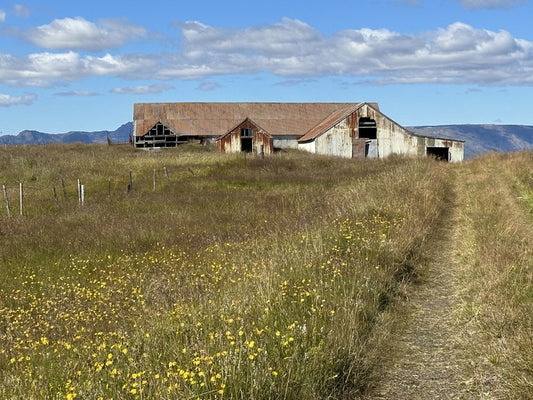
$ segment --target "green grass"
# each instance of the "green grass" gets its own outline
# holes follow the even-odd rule
[[[449,206],[454,167],[428,159],[393,157],[386,160],[349,160],[289,152],[261,159],[207,151],[202,147],[178,148],[160,152],[135,151],[128,146],[43,146],[7,147],[0,149],[0,183],[7,185],[14,200],[19,181],[25,181],[25,216],[18,216],[16,201],[11,219],[0,208],[0,272],[4,278],[0,283],[0,398],[167,399],[334,399],[351,398],[365,392],[378,376],[381,344],[390,340],[394,323],[394,307],[417,270],[425,251],[426,237],[436,230],[445,207]],[[77,178],[87,187],[84,207],[77,200]],[[132,192],[127,192],[130,170],[133,178]],[[58,194],[57,207],[51,191],[54,185]],[[63,197],[62,178],[68,196]]]

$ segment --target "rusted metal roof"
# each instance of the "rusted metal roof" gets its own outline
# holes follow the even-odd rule
[[[143,136],[159,121],[178,135],[203,136],[218,136],[224,134],[247,118],[260,126],[273,136],[290,135],[303,136],[319,125],[327,125],[327,121],[343,114],[348,110],[356,109],[361,103],[219,103],[190,102],[192,103],[138,103],[134,105],[135,136]],[[376,103],[371,103],[376,107]]]
[[[302,137],[298,139],[299,142],[303,142],[314,139],[319,135],[339,122],[355,111],[358,108],[363,104],[356,104],[335,111],[329,115],[308,131]]]

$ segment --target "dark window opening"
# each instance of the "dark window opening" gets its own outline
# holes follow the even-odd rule
[[[251,128],[241,128],[241,137],[252,137],[253,135],[253,129]]]
[[[426,150],[426,154],[435,158],[438,160],[447,161],[449,161],[449,147],[427,147]]]
[[[174,147],[180,142],[180,138],[176,135],[168,128],[160,122],[158,122],[143,136],[135,137],[136,147]]]
[[[377,139],[377,125],[375,120],[367,117],[361,117],[359,120],[358,126],[359,132],[359,138],[373,139]]]
[[[253,150],[252,138],[250,137],[245,137],[241,138],[241,151],[244,152],[252,152]]]

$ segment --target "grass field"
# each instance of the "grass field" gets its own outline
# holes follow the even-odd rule
[[[406,289],[421,273],[429,237],[445,222],[444,210],[455,202],[459,174],[463,177],[465,234],[460,245],[472,250],[465,257],[463,317],[475,322],[480,340],[471,345],[473,355],[485,354],[494,369],[503,366],[506,389],[513,395],[532,394],[532,319],[529,311],[533,297],[531,241],[533,200],[532,154],[492,155],[456,166],[428,159],[393,157],[386,160],[349,160],[289,152],[262,159],[251,156],[219,154],[203,147],[182,147],[160,152],[144,152],[121,146],[51,145],[0,148],[0,183],[6,186],[12,215],[0,207],[0,399],[332,399],[356,398],[375,384],[395,327],[401,322]],[[24,216],[18,214],[19,182],[24,182]],[[85,186],[85,205],[78,204],[77,180]]]

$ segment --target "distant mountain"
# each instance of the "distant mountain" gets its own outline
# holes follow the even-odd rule
[[[92,132],[74,131],[58,134],[53,134],[30,130],[21,131],[18,135],[8,135],[0,136],[0,144],[14,145],[21,144],[36,144],[59,143],[72,143],[76,142],[87,143],[106,143],[109,137],[112,143],[128,143],[130,134],[133,132],[133,123],[129,122],[112,131],[98,131]]]
[[[470,158],[488,151],[508,152],[526,149],[533,149],[533,126],[517,125],[444,125],[440,126],[426,126],[408,127],[409,130],[416,134],[427,136],[465,140],[465,158]]]
[[[422,126],[406,127],[412,132],[419,135],[464,140],[465,144],[465,158],[470,158],[488,151],[506,152],[527,149],[533,149],[533,126],[517,125],[442,125],[440,126]],[[127,143],[133,131],[133,122],[128,122],[113,131],[101,131],[91,132],[75,131],[59,134],[52,134],[26,130],[21,132],[17,135],[10,135],[0,136],[0,144],[7,144],[11,145],[20,144],[70,143],[76,142],[89,143],[106,143],[108,136],[112,143]]]

